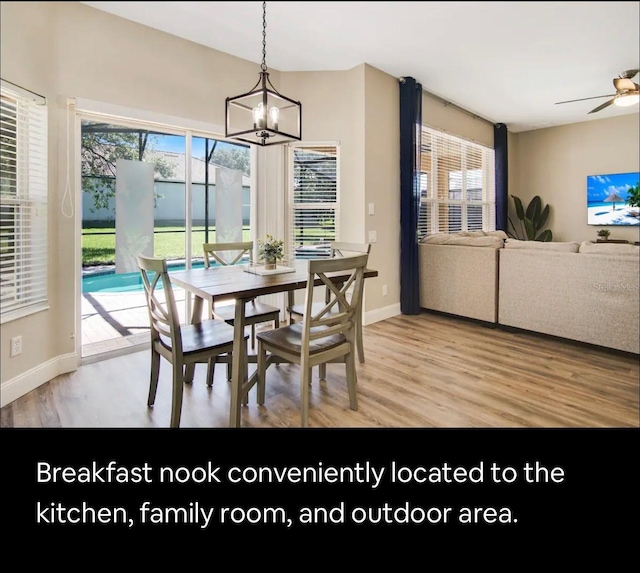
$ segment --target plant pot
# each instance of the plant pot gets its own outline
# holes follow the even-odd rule
[[[265,271],[266,270],[272,270],[276,269],[276,267],[277,263],[275,259],[265,259],[264,264]]]

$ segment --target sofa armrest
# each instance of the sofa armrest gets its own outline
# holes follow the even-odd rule
[[[489,247],[475,247],[454,245],[420,244],[420,304],[422,308],[448,313],[493,323],[497,322],[497,279],[498,249]]]

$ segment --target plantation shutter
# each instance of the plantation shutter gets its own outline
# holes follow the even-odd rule
[[[313,258],[330,256],[330,243],[336,240],[338,232],[337,223],[338,188],[338,147],[333,145],[290,146],[290,196],[289,219],[289,255],[293,258]]]
[[[495,205],[494,150],[423,126],[422,136],[420,202],[418,222],[418,231],[420,236],[441,232],[448,233],[479,230],[486,231],[495,231]]]
[[[2,313],[2,322],[43,308],[47,301],[47,106],[43,99],[36,100],[8,87],[3,83],[0,94],[0,302]]]

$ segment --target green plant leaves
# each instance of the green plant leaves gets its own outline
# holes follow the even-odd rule
[[[541,198],[536,195],[531,201],[525,209],[521,199],[514,195],[511,195],[514,202],[514,206],[517,218],[521,221],[524,233],[524,237],[519,237],[513,223],[509,220],[514,231],[516,238],[523,240],[534,240],[547,242],[552,240],[552,232],[548,230],[538,234],[541,229],[546,225],[550,211],[550,205],[543,206]]]
[[[549,205],[546,205],[544,209],[542,211],[538,219],[537,225],[537,229],[540,229],[544,227],[546,223],[549,213],[550,209]]]
[[[535,238],[535,234],[536,230],[534,225],[532,221],[529,219],[525,217],[524,220],[525,229],[528,240],[534,240]]]
[[[526,218],[530,219],[535,225],[537,219],[539,218],[541,210],[541,201],[539,196],[535,196],[529,204],[526,210]]]
[[[543,231],[535,240],[537,241],[546,242],[551,242],[552,240],[552,234],[551,230],[546,229],[548,230]]]
[[[517,218],[522,221],[525,217],[523,205],[521,200],[517,197],[513,195],[512,196],[514,202],[516,213]]]

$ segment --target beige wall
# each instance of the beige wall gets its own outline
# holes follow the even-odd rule
[[[597,230],[603,227],[587,225],[587,206],[586,179],[587,175],[638,171],[640,162],[639,140],[640,136],[638,113],[616,117],[512,134],[508,136],[514,140],[510,146],[509,166],[511,174],[509,192],[528,202],[536,195],[550,205],[550,216],[547,227],[551,229],[555,241],[574,241],[595,240]],[[611,239],[639,240],[640,231],[638,227],[611,226]],[[510,212],[513,202],[510,198]]]
[[[422,123],[426,126],[441,130],[451,134],[483,145],[492,148],[494,147],[494,129],[492,124],[481,118],[473,116],[452,105],[446,105],[423,90],[422,107]],[[427,85],[422,87],[427,90]]]
[[[370,266],[380,271],[377,278],[366,280],[365,311],[388,307],[400,302],[400,169],[399,80],[371,66],[365,68],[364,159],[365,198],[360,207],[365,216],[365,238],[369,238],[369,231],[376,231],[378,241],[371,246]],[[368,215],[368,206],[372,202],[374,206],[374,215]],[[388,295],[383,295],[383,285],[387,286]]]
[[[55,73],[53,55],[56,35],[51,24],[55,16],[55,6],[45,2],[28,3],[2,2],[0,6],[1,39],[2,43],[0,66],[2,78],[41,94],[51,99],[55,92]],[[4,324],[0,328],[1,349],[0,353],[1,381],[8,380],[36,366],[52,360],[60,351],[55,327],[58,308],[56,283],[58,274],[56,252],[58,248],[56,223],[58,208],[54,198],[49,205],[50,218],[54,221],[48,228],[50,249],[47,261],[50,299],[50,309]],[[56,138],[49,138],[49,180],[55,181],[58,173],[56,157]],[[19,335],[23,337],[23,354],[13,358],[9,358],[10,338]],[[48,121],[55,131],[55,110],[50,106]]]

